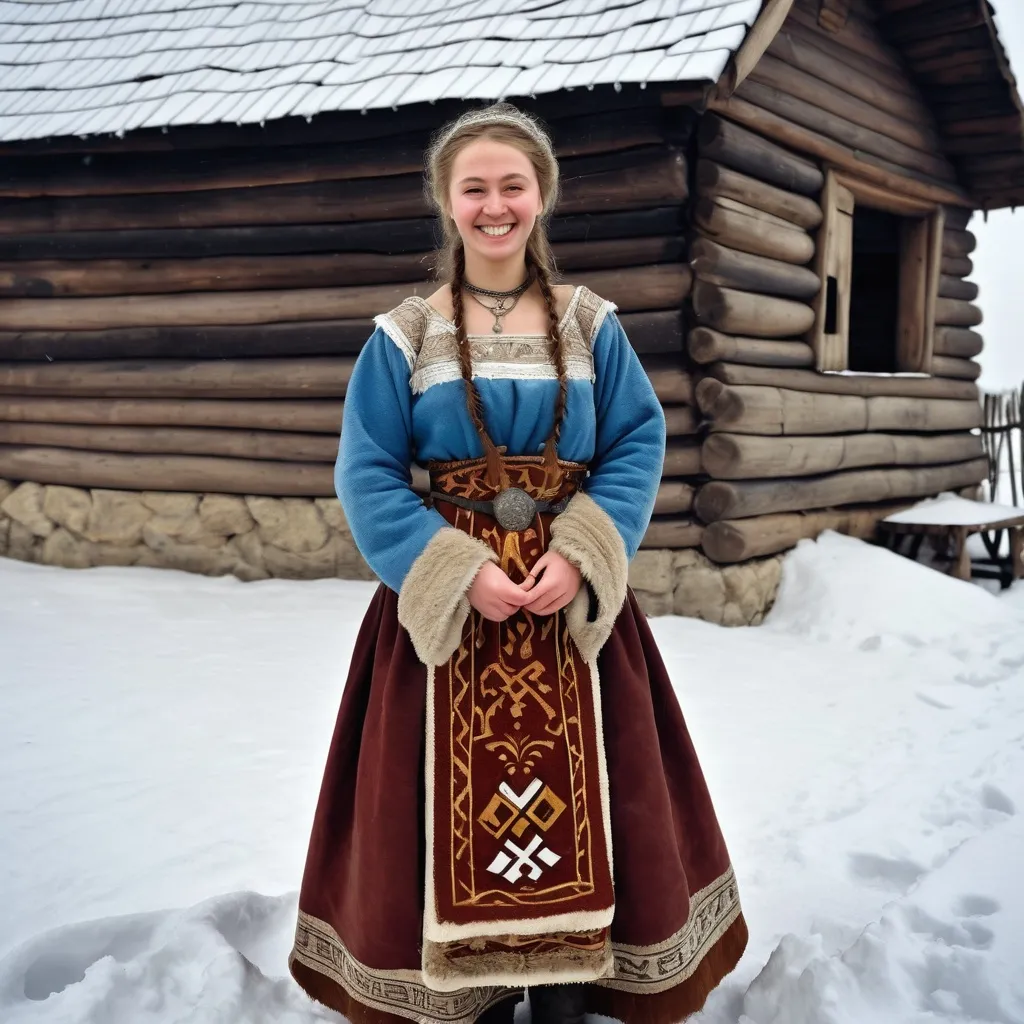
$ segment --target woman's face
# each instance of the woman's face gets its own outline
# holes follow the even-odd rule
[[[544,207],[535,170],[527,155],[512,145],[482,138],[469,144],[459,152],[453,163],[449,197],[450,211],[464,244],[468,256],[472,253],[490,261],[503,262],[523,252],[535,222]]]

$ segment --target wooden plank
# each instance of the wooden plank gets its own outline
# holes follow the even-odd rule
[[[934,356],[946,356],[970,359],[980,354],[983,349],[983,340],[982,335],[975,331],[967,328],[937,326],[935,329]]]
[[[805,158],[797,156],[765,138],[763,133],[759,135],[735,123],[739,118],[729,120],[706,113],[701,120],[698,139],[700,157],[709,159],[771,184],[803,195],[814,196],[821,190],[823,180],[822,173],[817,166]]]
[[[267,359],[200,361],[136,361],[38,364],[0,363],[0,394],[22,396],[84,397],[263,398],[342,398],[356,359],[349,357],[314,357],[303,359]]]
[[[814,270],[823,285],[812,301],[813,323],[807,339],[815,355],[815,367],[820,371],[846,370],[848,363],[850,310],[852,290],[852,258],[854,201],[849,189],[839,182],[831,168],[827,171],[821,199],[824,220],[817,236]]]
[[[0,262],[0,297],[69,297],[334,287],[343,281],[348,286],[371,284],[419,283],[429,276],[436,257],[433,252],[389,254],[353,253],[296,254],[285,256],[227,256],[192,259],[30,260]],[[680,236],[645,237],[558,243],[552,248],[561,271],[617,268],[663,262],[679,262],[684,258],[685,246]]]
[[[334,496],[333,464],[277,462],[207,456],[137,455],[87,452],[68,449],[0,445],[0,478],[80,487],[286,496]]]
[[[814,353],[810,346],[801,341],[775,341],[726,335],[705,327],[696,327],[688,335],[688,350],[692,359],[700,365],[720,361],[774,367],[808,367],[813,365]]]
[[[928,297],[927,291],[928,281],[930,224],[928,220],[920,218],[906,218],[900,221],[900,237],[898,303],[896,331],[896,365],[903,371],[927,372],[930,366],[931,353],[929,341],[934,325],[934,315],[930,321],[927,315]]]
[[[0,237],[0,260],[76,259],[187,258],[239,255],[279,255],[351,252],[379,254],[424,253],[435,246],[435,221],[431,217],[411,220],[369,221],[347,224],[328,224],[127,231],[118,230],[51,233]],[[677,204],[640,211],[592,212],[552,218],[549,236],[554,243],[613,238],[635,238],[683,231],[685,205]]]
[[[988,460],[981,458],[949,465],[907,468],[879,468],[849,471],[818,477],[756,481],[712,481],[702,486],[697,493],[694,504],[697,514],[705,523],[782,512],[824,508],[829,506],[927,496],[977,483],[987,478]]]
[[[979,294],[979,286],[974,282],[950,275],[941,274],[939,284],[939,297],[957,299],[970,302],[976,300]]]
[[[967,256],[975,250],[977,246],[976,236],[968,230],[959,230],[949,227],[942,236],[942,254],[950,256]]]
[[[944,157],[921,151],[887,136],[823,109],[811,101],[750,79],[737,91],[736,96],[785,119],[792,124],[833,140],[845,147],[875,156],[893,166],[918,173],[940,182],[956,183],[955,171]]]
[[[864,397],[887,396],[915,398],[950,398],[978,402],[980,394],[975,386],[959,382],[934,380],[925,376],[824,373],[798,369],[766,368],[725,363],[715,363],[703,368],[702,372],[728,384],[779,387],[816,393],[843,395],[859,395]]]
[[[681,549],[699,547],[704,529],[703,525],[688,518],[674,517],[653,517],[639,546],[644,549]]]
[[[340,400],[160,399],[59,398],[30,396],[4,397],[0,404],[0,422],[105,425],[140,425],[156,427],[210,427],[331,434],[336,439],[340,431],[343,404]]]
[[[726,246],[739,251],[781,260],[796,265],[805,264],[813,258],[815,247],[813,239],[803,230],[786,224],[752,207],[721,198],[701,197],[694,205],[694,220],[706,235]]]
[[[180,427],[91,426],[30,422],[0,422],[0,445],[28,445],[99,452],[121,452],[133,454],[180,454],[297,462],[334,462],[338,452],[338,437],[330,434],[305,434],[266,430],[220,429]]]
[[[710,99],[711,109],[767,137],[819,158],[896,192],[935,202],[968,207],[975,205],[969,195],[955,186],[910,173],[907,169],[854,149],[822,134],[808,129],[738,96],[724,100]]]
[[[712,430],[769,436],[790,435],[854,434],[869,431],[904,431],[928,433],[943,433],[974,429],[982,424],[982,412],[978,401],[884,396],[827,395],[759,386],[730,386],[708,377],[701,381],[696,390],[697,401]]]
[[[982,368],[978,363],[970,359],[941,355],[933,356],[932,365],[932,372],[938,377],[943,377],[973,381],[980,377]]]
[[[838,87],[771,55],[766,55],[751,75],[751,80],[789,96],[813,98],[813,105],[829,115],[836,117],[891,140],[920,154],[941,153],[941,144],[934,131],[929,128],[929,120],[920,120],[920,114],[926,114],[925,109],[917,109],[918,121],[897,116],[852,94],[844,87]],[[823,116],[807,126],[819,131],[826,120]],[[890,158],[886,152],[878,154]],[[898,148],[889,152],[901,152]]]
[[[715,285],[764,294],[808,300],[818,295],[821,285],[820,279],[811,269],[782,261],[733,249],[708,238],[698,236],[692,243],[690,251],[690,263],[696,277]]]
[[[795,546],[802,539],[814,539],[827,529],[868,540],[875,536],[878,523],[886,517],[912,506],[913,500],[907,500],[832,510],[818,510],[795,513],[781,513],[736,520],[721,520],[707,526],[702,537],[702,549],[709,558],[718,563],[729,564],[774,554]]]
[[[848,435],[764,437],[740,433],[714,432],[703,441],[701,457],[705,472],[717,479],[743,479],[799,477],[872,466],[906,466],[951,463],[984,457],[981,436],[965,432],[929,435],[862,433]]]
[[[702,471],[700,454],[701,450],[700,444],[691,438],[676,438],[667,439],[662,475],[666,477],[683,477],[699,475]]]
[[[260,324],[308,320],[367,319],[381,311],[396,307],[407,295],[428,295],[437,290],[437,282],[425,281],[388,285],[370,285],[348,288],[297,289],[238,292],[48,299],[10,299],[0,304],[0,331],[101,330],[134,327],[206,326],[221,324]],[[659,264],[642,267],[587,272],[587,283],[626,311],[678,308],[690,290],[692,274],[688,266],[679,264]]]
[[[662,479],[657,492],[654,508],[654,516],[674,515],[691,512],[694,494],[694,486],[683,481]]]
[[[696,178],[698,195],[731,199],[785,220],[804,230],[814,229],[821,223],[822,215],[820,206],[812,199],[774,186],[710,160],[699,160]]]
[[[747,33],[741,46],[732,59],[729,74],[726,80],[728,84],[727,90],[729,94],[748,77],[762,60],[766,50],[785,22],[793,5],[793,0],[767,0],[752,27]]]
[[[981,309],[972,303],[956,299],[942,298],[937,298],[935,305],[935,324],[959,327],[975,327],[982,323],[983,317]]]
[[[813,310],[806,304],[787,299],[759,295],[721,287],[697,280],[693,289],[693,311],[700,322],[727,334],[768,338],[783,338],[799,335],[808,330],[814,319]]]
[[[925,281],[925,301],[921,357],[919,365],[901,364],[906,370],[919,369],[923,372],[933,372],[935,330],[937,315],[937,307],[942,256],[942,240],[945,229],[946,212],[944,208],[938,207],[928,219],[927,263]]]

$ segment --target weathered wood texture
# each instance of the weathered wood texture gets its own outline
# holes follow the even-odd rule
[[[319,433],[337,436],[341,427],[343,403],[339,400],[298,399],[294,400],[146,398],[55,398],[23,396],[0,398],[0,422],[105,425],[132,425],[162,427],[207,427]]]
[[[692,359],[700,365],[724,360],[736,363],[770,367],[808,367],[814,364],[813,350],[803,341],[773,341],[756,338],[739,337],[723,334],[710,328],[698,327],[691,331],[688,338],[688,350]]]
[[[179,427],[89,426],[31,422],[22,423],[0,422],[0,445],[34,445],[47,447],[138,454],[208,455],[291,462],[332,462],[337,455],[338,442],[336,437],[326,434],[300,434],[266,430],[212,429]]]
[[[935,338],[935,355],[955,357],[970,359],[980,354],[983,348],[983,336],[975,331],[967,328],[945,327],[936,327]]]
[[[737,335],[770,338],[780,338],[798,336],[809,329],[814,319],[813,310],[806,304],[787,299],[766,296],[722,287],[698,279],[693,289],[693,307],[698,320],[721,332]]]
[[[653,518],[640,546],[644,549],[682,549],[699,547],[704,530],[703,524],[684,517],[658,517]]]
[[[912,499],[876,505],[859,506],[794,513],[780,513],[735,520],[721,520],[706,526],[701,542],[702,550],[713,561],[724,564],[735,563],[784,551],[794,546],[802,539],[813,539],[827,529],[863,539],[872,539],[876,534],[878,523],[886,517],[911,506]]]
[[[257,324],[314,320],[371,318],[375,313],[395,307],[409,294],[427,295],[438,289],[435,281],[345,288],[301,289],[171,295],[60,299],[11,299],[0,303],[0,331],[102,330],[133,327],[166,327]],[[589,272],[587,276],[589,286],[627,311],[679,308],[690,289],[692,273],[686,264],[664,263],[648,266]]]
[[[970,433],[923,435],[866,433],[836,436],[800,436],[766,437],[718,432],[708,436],[703,443],[701,457],[704,470],[714,478],[728,480],[805,476],[871,466],[909,466],[948,463],[979,458],[984,454],[980,437]]]
[[[881,468],[849,471],[819,477],[748,481],[712,481],[702,486],[695,496],[694,508],[702,521],[709,523],[724,519],[736,519],[772,513],[826,508],[830,506],[924,496],[977,483],[987,477],[988,459],[981,458],[949,465],[908,468]]]
[[[696,237],[691,245],[690,260],[695,276],[711,284],[768,295],[808,300],[818,294],[821,284],[819,277],[812,270],[773,258],[756,255],[730,248],[708,237]]]
[[[709,377],[701,381],[696,391],[698,405],[713,430],[766,436],[840,434],[879,431],[911,431],[940,433],[972,429],[981,425],[982,411],[977,400],[930,399],[896,396],[863,397],[855,395],[833,395],[760,386],[729,386]]]
[[[177,491],[288,496],[333,496],[333,464],[268,461],[210,456],[172,455],[134,455],[0,444],[0,477],[12,480],[27,480],[45,484],[137,490]]]

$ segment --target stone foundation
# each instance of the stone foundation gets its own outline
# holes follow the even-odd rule
[[[137,565],[181,570],[208,575],[233,575],[247,581],[275,578],[309,579],[328,577],[368,580],[375,578],[353,543],[339,502],[333,498],[279,498],[225,495],[91,490],[27,482],[15,484],[0,480],[0,556],[70,568]],[[680,614],[726,625],[759,624],[774,599],[780,576],[781,556],[733,566],[717,566],[696,550],[668,551],[640,551],[630,568],[630,583],[648,615]]]

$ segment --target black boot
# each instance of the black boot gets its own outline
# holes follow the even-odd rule
[[[530,987],[528,991],[531,1008],[531,1024],[583,1024],[586,1000],[586,987],[582,984],[559,984]]]

